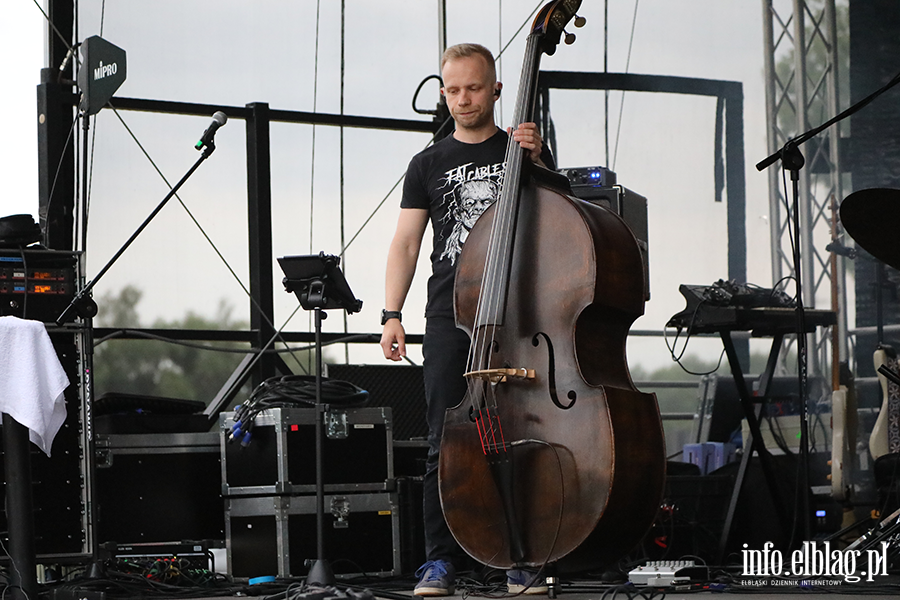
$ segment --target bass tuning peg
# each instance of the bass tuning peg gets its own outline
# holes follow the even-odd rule
[[[586,23],[586,18],[580,16],[576,16],[574,20],[574,25],[578,28],[579,28],[583,27]]]
[[[564,31],[565,35],[565,40],[564,40],[566,45],[571,45],[575,42],[576,38],[574,34],[567,32]]]

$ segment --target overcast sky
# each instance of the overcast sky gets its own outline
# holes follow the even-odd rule
[[[259,1],[107,0],[82,0],[79,39],[99,34],[128,53],[128,77],[117,96],[243,106],[251,102],[268,102],[272,108],[333,113],[340,112],[340,1],[322,1],[318,20],[315,1]],[[708,284],[726,276],[726,204],[713,202],[713,157],[715,98],[632,93],[611,95],[610,146],[619,131],[615,168],[620,183],[648,198],[652,298],[635,329],[658,329],[685,305],[678,291],[678,283]],[[767,178],[752,166],[766,154],[761,1],[742,0],[643,0],[638,4],[628,72],[729,80],[743,83],[747,198],[748,280],[770,286]],[[409,104],[421,79],[438,71],[437,0],[347,0],[344,113],[355,115],[419,119]],[[145,322],[177,318],[189,310],[211,316],[222,298],[244,315],[249,302],[179,205],[172,201],[96,289],[97,296],[133,283],[145,291],[140,311]],[[340,252],[338,129],[275,124],[271,129],[275,255]],[[10,131],[0,159],[0,213],[37,212],[35,90],[43,60],[43,20],[32,0],[6,0],[0,8],[0,59],[4,81],[0,103]],[[89,275],[95,274],[168,191],[114,114],[106,109],[97,117],[90,210]],[[242,279],[247,281],[245,139],[243,122],[234,118],[217,134],[217,151],[185,186],[181,197]],[[403,174],[410,157],[429,142],[426,134],[345,130],[345,235],[353,235]],[[350,331],[380,331],[385,257],[399,209],[399,193],[394,193],[346,252],[345,267],[350,285],[365,304],[362,313],[350,317]],[[557,162],[561,167],[605,164],[602,92],[554,92],[550,100],[558,137]],[[497,52],[539,3],[530,1],[448,0],[448,42],[477,41]],[[197,158],[192,146],[210,119],[131,113],[120,113],[170,181],[177,181]],[[582,13],[589,21],[573,46],[562,46],[541,64],[546,70],[603,71],[603,1],[585,1]],[[609,2],[609,71],[625,72],[635,7],[633,0]],[[509,47],[501,61],[503,127],[512,112],[524,47],[524,31]],[[423,332],[427,250],[404,313],[408,332]],[[629,341],[629,362],[653,368],[670,362],[662,339]],[[276,289],[278,326],[295,307],[294,298]],[[431,108],[437,100],[437,85],[427,84],[418,105]],[[352,361],[378,361],[376,349],[354,349]],[[289,329],[307,330],[307,319],[296,316]],[[339,317],[326,322],[331,331],[340,328]],[[704,353],[718,355],[715,339]]]

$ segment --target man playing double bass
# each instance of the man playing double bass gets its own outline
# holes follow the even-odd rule
[[[428,282],[428,297],[425,311],[426,325],[423,347],[429,447],[424,484],[424,513],[427,561],[417,572],[416,596],[442,596],[454,594],[456,566],[465,558],[443,519],[438,489],[438,461],[445,410],[459,404],[466,393],[465,369],[470,342],[468,335],[454,325],[453,290],[456,262],[470,230],[483,211],[498,199],[504,172],[508,134],[494,124],[494,107],[503,84],[497,82],[493,56],[485,47],[475,44],[461,44],[448,48],[442,56],[442,91],[456,127],[454,133],[413,157],[405,179],[398,225],[388,253],[381,345],[386,358],[397,362],[406,355],[405,336],[400,314],[413,278],[423,237],[429,220],[433,228],[432,274]],[[552,157],[543,145],[535,123],[523,123],[512,134],[532,162],[552,167]],[[547,593],[544,581],[535,582],[532,573],[516,569],[507,572],[509,592]]]

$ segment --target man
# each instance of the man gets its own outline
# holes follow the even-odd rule
[[[456,263],[468,233],[481,213],[498,198],[503,173],[508,134],[494,124],[494,107],[503,84],[497,82],[493,56],[485,47],[475,44],[462,44],[447,48],[442,59],[443,93],[456,126],[454,133],[415,156],[410,163],[404,184],[400,215],[388,255],[381,344],[385,357],[396,362],[406,355],[405,336],[400,314],[413,278],[422,241],[429,219],[433,227],[432,274],[428,282],[425,336],[423,346],[429,444],[424,487],[424,511],[427,563],[416,573],[420,578],[414,593],[420,596],[442,596],[454,593],[455,566],[466,560],[444,521],[438,490],[438,457],[445,410],[461,403],[467,388],[463,377],[470,342],[466,333],[454,326],[453,287]],[[531,160],[546,166],[552,163],[534,123],[524,123],[512,134]],[[519,569],[508,572],[509,592],[546,593],[548,587],[542,582],[533,586],[533,575]]]

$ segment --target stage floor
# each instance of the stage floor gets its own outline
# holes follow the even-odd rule
[[[720,574],[717,582],[700,582],[665,588],[604,584],[598,579],[576,579],[562,580],[556,597],[572,600],[695,600],[699,597],[712,597],[721,600],[754,594],[776,599],[795,599],[799,597],[810,600],[836,600],[862,595],[880,595],[896,597],[900,592],[900,576],[877,577],[873,582],[863,581],[856,583],[820,578],[814,586],[801,586],[796,582],[782,579],[766,582],[760,579],[734,578]],[[49,598],[57,600],[82,599],[103,600],[96,592],[105,591],[105,598],[201,598],[212,600],[251,596],[271,600],[371,600],[413,600],[414,578],[402,578],[341,581],[331,588],[306,587],[301,580],[249,586],[245,583],[230,585],[223,581],[214,588],[167,587],[138,581],[127,582],[97,581],[85,586],[66,585]],[[506,593],[503,577],[487,577],[487,583],[462,577],[458,580],[456,592],[451,598],[514,598]],[[549,597],[545,595],[528,595],[537,600]]]

